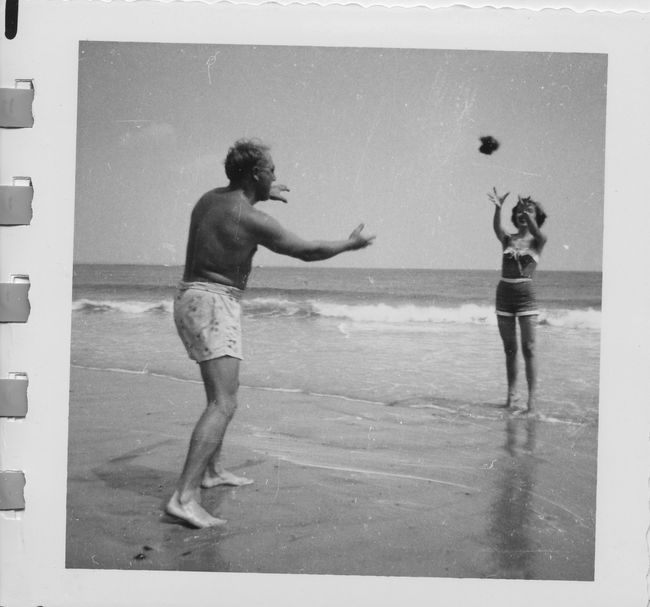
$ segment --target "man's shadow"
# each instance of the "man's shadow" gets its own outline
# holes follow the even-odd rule
[[[136,463],[135,460],[153,452],[160,448],[177,442],[173,439],[169,439],[132,450],[122,455],[112,458],[105,463],[92,469],[92,473],[108,488],[114,491],[135,494],[146,500],[150,498],[157,500],[161,522],[193,528],[185,522],[164,512],[164,508],[175,487],[178,477],[178,471],[166,470]],[[226,487],[222,487],[204,491],[202,496],[205,507],[211,512],[215,512],[219,510],[227,493]],[[121,499],[125,511],[129,509],[128,503],[135,503],[128,499]],[[140,513],[133,511],[132,516],[137,517]]]

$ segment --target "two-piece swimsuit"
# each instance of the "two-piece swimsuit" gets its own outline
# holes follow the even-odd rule
[[[539,312],[532,283],[532,277],[539,260],[539,253],[528,247],[520,248],[515,247],[510,236],[508,239],[508,243],[503,252],[502,263],[502,275],[496,291],[496,312],[498,316],[514,317],[538,315]]]

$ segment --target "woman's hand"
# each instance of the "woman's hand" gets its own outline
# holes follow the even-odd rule
[[[508,196],[509,196],[509,192],[500,197],[497,192],[496,187],[493,187],[493,192],[488,192],[488,197],[495,206],[500,209]]]
[[[290,191],[288,187],[284,185],[280,184],[273,184],[270,189],[269,196],[270,200],[280,201],[284,203],[288,202],[287,198],[281,193]]]

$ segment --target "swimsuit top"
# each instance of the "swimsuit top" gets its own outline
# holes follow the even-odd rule
[[[502,267],[502,277],[507,279],[532,278],[534,272],[539,260],[539,253],[531,248],[527,247],[520,248],[513,245],[511,239],[509,238],[508,246],[503,250]]]

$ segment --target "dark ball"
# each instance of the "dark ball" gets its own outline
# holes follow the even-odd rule
[[[491,136],[484,136],[480,137],[481,145],[478,151],[484,154],[490,155],[498,149],[500,144],[496,139]]]

